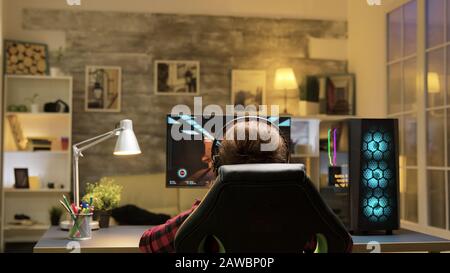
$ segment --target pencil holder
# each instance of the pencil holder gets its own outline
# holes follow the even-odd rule
[[[69,232],[69,239],[74,240],[86,240],[91,239],[92,231],[91,229],[92,213],[87,213],[89,214],[77,214],[73,225]]]

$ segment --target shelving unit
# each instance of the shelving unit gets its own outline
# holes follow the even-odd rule
[[[320,121],[318,118],[306,117],[292,117],[291,124],[291,140],[293,141],[291,149],[291,162],[296,163],[301,163],[305,165],[305,169],[312,182],[318,187],[319,171],[319,143],[318,138]]]
[[[42,155],[51,154],[60,154],[62,155],[67,154],[70,152],[68,151],[5,151],[5,154],[31,154],[29,155],[36,154]]]
[[[70,193],[71,185],[71,157],[72,113],[72,77],[24,76],[6,75],[4,79],[4,92],[5,96],[4,107],[6,111],[10,105],[27,105],[27,99],[38,93],[36,101],[40,107],[39,112],[34,113],[26,112],[5,112],[3,121],[3,175],[2,179],[3,225],[1,230],[5,242],[36,242],[48,228],[50,224],[49,217],[49,209],[53,206],[58,206],[61,195]],[[51,139],[51,149],[47,151],[33,151],[28,149],[22,150],[16,145],[14,134],[8,118],[15,115],[19,123],[25,138],[32,137]],[[40,181],[40,188],[32,189],[14,189],[14,168],[27,168],[30,176],[38,176]],[[49,113],[43,112],[43,105],[48,102],[53,102],[60,99],[69,105],[69,113]],[[14,214],[26,214],[37,224],[30,226],[23,226],[10,224],[14,219]],[[63,137],[68,139],[67,148],[63,146],[61,141]],[[55,183],[55,188],[50,190],[47,186],[49,182]]]
[[[33,190],[29,189],[23,189],[9,188],[5,188],[3,189],[5,194],[27,194],[50,193],[61,194],[68,193],[71,191],[68,189],[44,189],[46,188]]]
[[[353,115],[333,115],[319,114],[317,115],[299,116],[295,116],[294,118],[309,120],[318,120],[322,122],[325,121],[337,121],[345,119],[353,119],[358,118],[357,116]]]
[[[296,131],[301,132],[305,135],[299,137],[303,139],[300,144],[304,147],[308,147],[306,151],[296,152],[294,146],[294,153],[291,154],[291,162],[300,163],[305,164],[306,171],[311,180],[319,190],[321,181],[322,180],[320,168],[321,164],[320,145],[319,141],[321,137],[320,134],[320,124],[330,123],[347,119],[359,118],[357,116],[343,115],[327,115],[319,114],[321,115],[301,116],[292,116],[291,138],[295,138],[292,134]],[[296,129],[296,122],[298,128]]]
[[[26,116],[43,116],[47,117],[52,116],[67,117],[71,115],[70,113],[39,113],[21,112],[6,112],[5,115],[7,116],[11,115]]]
[[[21,231],[25,230],[40,231],[47,231],[50,226],[51,225],[38,224],[34,224],[36,225],[26,226],[10,225],[6,225],[4,229],[6,231]]]

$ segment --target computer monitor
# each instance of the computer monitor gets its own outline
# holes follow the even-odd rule
[[[196,117],[189,115],[179,115],[175,116],[167,115],[167,134],[166,157],[166,187],[208,187],[215,179],[215,175],[212,167],[211,150],[214,139],[226,123],[234,119],[234,117],[224,116],[216,117],[222,120],[220,128],[215,128],[219,126],[211,127],[209,122],[210,118],[200,117]],[[290,133],[291,119],[288,117],[267,117],[267,119],[277,125],[281,134],[289,146],[290,142]]]

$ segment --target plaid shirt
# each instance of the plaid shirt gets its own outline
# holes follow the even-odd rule
[[[174,242],[175,236],[179,228],[182,224],[188,217],[196,208],[200,204],[200,200],[196,200],[196,201],[190,210],[184,212],[170,219],[164,224],[156,226],[145,231],[140,240],[139,247],[142,252],[151,253],[175,253]]]
[[[190,210],[184,212],[170,219],[164,224],[157,226],[151,228],[144,232],[140,240],[139,247],[142,252],[149,253],[175,253],[174,242],[175,236],[179,228],[182,224],[188,217],[197,207],[201,203],[197,199],[196,201]],[[314,252],[317,244],[315,236],[313,236],[310,241],[307,242],[303,248],[305,252],[310,253]],[[218,250],[217,246],[212,243],[209,247],[213,250]]]

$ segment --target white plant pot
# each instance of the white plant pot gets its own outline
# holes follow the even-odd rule
[[[38,113],[39,111],[39,104],[31,104],[30,109],[32,114],[33,113]]]
[[[53,78],[54,77],[64,76],[62,70],[60,68],[56,67],[51,67],[50,70],[50,74]]]

